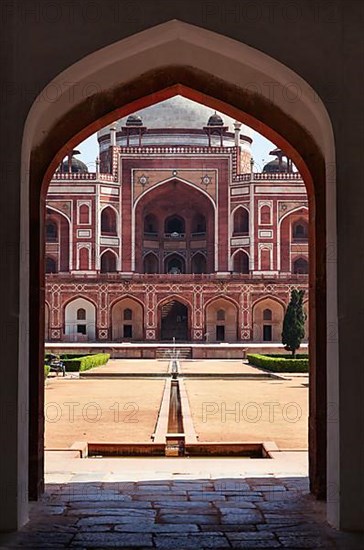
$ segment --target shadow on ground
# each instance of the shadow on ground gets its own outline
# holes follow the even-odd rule
[[[178,479],[178,474],[171,479],[131,482],[86,482],[80,474],[75,483],[47,485],[46,492],[41,501],[31,505],[30,521],[19,533],[0,536],[0,548],[83,548],[146,548],[195,550],[217,548],[271,549],[276,548],[338,548],[348,550],[362,549],[364,545],[364,536],[338,532],[328,527],[324,521],[325,505],[316,501],[308,492],[308,478],[296,477],[222,478],[214,479]]]

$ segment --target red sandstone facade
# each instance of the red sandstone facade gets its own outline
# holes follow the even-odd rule
[[[51,181],[47,200],[46,285],[46,338],[50,341],[169,341],[173,339],[198,342],[279,341],[284,312],[292,288],[308,288],[308,206],[305,186],[299,174],[283,161],[281,151],[276,151],[277,159],[268,164],[261,173],[253,171],[250,149],[252,139],[240,133],[240,125],[236,122],[232,133],[218,115],[213,115],[205,126],[198,128],[151,128],[135,116],[99,134],[100,156],[95,172],[88,172],[84,164],[70,156]]]

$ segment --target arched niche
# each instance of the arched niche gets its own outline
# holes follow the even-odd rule
[[[130,297],[125,297],[114,303],[111,309],[111,323],[112,341],[139,341],[143,340],[144,314],[142,305],[136,300]]]
[[[104,207],[101,213],[101,234],[106,235],[117,235],[117,215],[114,209],[110,207]]]
[[[106,250],[108,251],[103,252],[101,256],[101,263],[100,261],[101,267],[100,272],[103,273],[113,273],[117,271],[117,257],[115,253],[110,250]]]
[[[242,207],[238,207],[235,211],[233,215],[233,236],[245,235],[249,234],[249,212],[246,208]]]
[[[157,256],[152,252],[150,252],[145,255],[143,262],[143,272],[147,274],[155,274],[159,273],[159,260]]]
[[[205,315],[206,337],[207,341],[216,342],[237,342],[238,326],[238,313],[236,305],[229,300],[222,298],[216,298],[208,303],[205,309]]]
[[[234,272],[237,273],[245,274],[249,274],[249,258],[248,254],[244,251],[243,250],[239,250],[233,254],[232,261],[232,267]]]
[[[65,341],[73,342],[94,341],[96,336],[96,308],[94,304],[85,298],[80,297],[74,299],[67,303],[64,309],[64,325]],[[84,312],[85,314],[80,315],[80,312]]]
[[[283,326],[283,322],[285,310],[282,303],[272,298],[266,298],[261,300],[260,300],[253,305],[253,340],[256,342],[264,342],[281,343],[281,335]]]

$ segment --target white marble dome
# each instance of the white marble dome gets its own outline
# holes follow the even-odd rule
[[[214,114],[214,110],[210,108],[191,100],[187,99],[182,96],[175,96],[133,113],[141,118],[144,126],[150,129],[162,129],[166,128],[175,129],[201,129],[207,125],[210,116]],[[234,119],[222,113],[218,113],[223,120],[224,126],[228,126],[228,131],[234,132]],[[245,136],[252,137],[252,130],[248,127],[242,124],[240,132]],[[116,122],[116,126],[117,130],[126,125],[127,117],[125,117]],[[98,132],[98,137],[108,134],[112,125],[109,125]]]

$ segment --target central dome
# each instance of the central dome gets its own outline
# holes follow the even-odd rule
[[[222,113],[215,114],[212,109],[194,101],[187,99],[182,96],[175,96],[173,97],[138,111],[132,114],[141,118],[144,126],[150,129],[162,129],[166,128],[175,129],[201,129],[207,126],[210,117],[218,116],[222,119],[224,126],[228,126],[229,131],[234,132],[234,119]],[[112,125],[119,131],[121,127],[126,126],[128,117],[124,117]],[[252,133],[251,129],[243,125],[240,131],[245,135],[251,137]],[[109,133],[110,127],[109,125],[98,132],[98,137]]]

